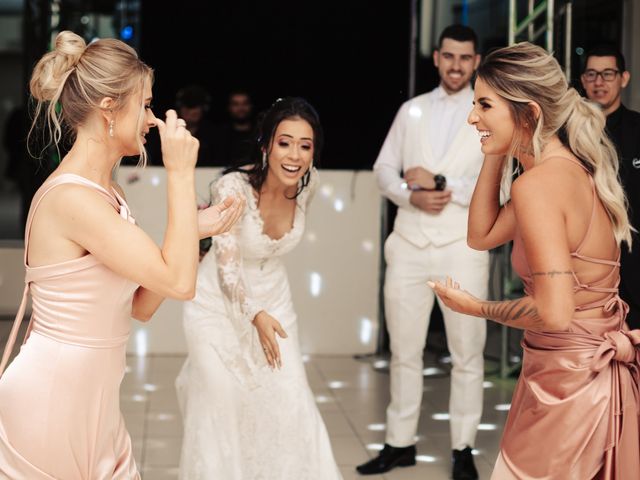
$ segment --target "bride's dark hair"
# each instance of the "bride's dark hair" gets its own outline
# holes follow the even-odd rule
[[[231,172],[241,172],[248,175],[250,184],[259,193],[267,177],[268,167],[263,166],[263,155],[265,151],[269,155],[273,145],[272,141],[278,126],[283,121],[289,119],[302,119],[308,122],[313,131],[314,155],[313,164],[318,166],[324,139],[319,117],[316,111],[305,99],[298,97],[287,97],[276,100],[271,107],[259,116],[256,138],[253,144],[249,164],[233,166],[224,171],[224,175]],[[300,181],[296,194],[293,198],[297,197],[309,183],[310,175],[309,169]]]

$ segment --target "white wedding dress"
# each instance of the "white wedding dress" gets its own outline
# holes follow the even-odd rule
[[[212,248],[202,261],[198,273],[196,297],[184,306],[184,326],[188,347],[188,357],[176,381],[177,390],[184,423],[184,435],[180,465],[180,478],[184,480],[328,480],[341,479],[332,451],[328,435],[307,381],[298,341],[297,323],[286,272],[280,256],[292,250],[300,241],[304,231],[306,209],[317,182],[317,172],[313,170],[309,184],[298,197],[293,227],[289,233],[276,241],[263,233],[263,224],[252,188],[245,173],[230,173],[218,180],[214,188],[215,202],[229,195],[243,195],[248,201],[242,217],[229,233],[213,238]],[[277,338],[282,356],[282,370],[270,371],[251,319],[262,309],[280,322],[288,335],[286,339]]]

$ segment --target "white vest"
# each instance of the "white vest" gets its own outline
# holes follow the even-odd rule
[[[429,98],[433,91],[408,100],[408,104],[402,156],[403,171],[420,166],[434,173],[443,175],[448,178],[478,176],[481,168],[484,156],[481,151],[481,144],[476,129],[466,122],[462,125],[445,155],[438,161],[433,158],[428,132],[429,126]],[[466,238],[467,232],[468,208],[451,202],[438,215],[430,214],[411,206],[399,208],[393,231],[421,249],[429,244],[441,246]]]

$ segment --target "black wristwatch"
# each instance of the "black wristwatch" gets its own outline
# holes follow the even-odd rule
[[[436,191],[441,191],[445,190],[447,182],[446,181],[446,177],[440,174],[438,174],[434,176],[435,188]]]

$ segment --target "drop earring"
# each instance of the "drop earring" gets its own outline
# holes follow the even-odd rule
[[[114,136],[114,124],[115,124],[114,120],[111,120],[109,123],[109,136],[112,137]]]
[[[263,152],[262,161],[262,168],[265,169],[267,168],[268,161],[267,160],[267,156],[266,152]]]

